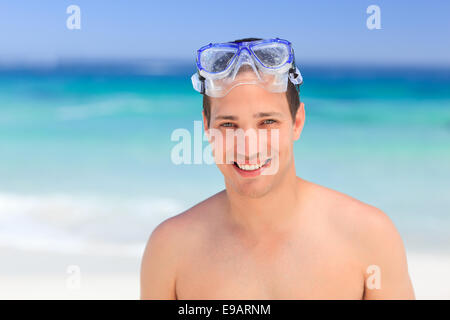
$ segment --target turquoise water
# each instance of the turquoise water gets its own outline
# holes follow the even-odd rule
[[[178,73],[138,74],[122,66],[119,73],[113,68],[71,68],[48,70],[4,70],[0,72],[0,222],[0,245],[27,247],[32,243],[38,248],[82,251],[93,244],[108,245],[111,251],[138,252],[152,228],[163,219],[189,207],[223,188],[222,175],[213,165],[174,165],[170,160],[171,149],[176,143],[170,140],[171,133],[178,128],[185,128],[193,132],[193,121],[201,119],[201,96],[191,89],[189,65]],[[300,96],[306,107],[307,119],[302,136],[295,146],[297,172],[299,176],[343,192],[383,209],[392,218],[402,234],[409,249],[450,249],[450,70],[310,66],[303,69],[305,81]]]

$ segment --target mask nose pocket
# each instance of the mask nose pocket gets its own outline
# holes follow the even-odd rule
[[[235,80],[237,75],[244,72],[253,71],[254,76],[256,76],[257,80],[261,80],[258,70],[255,65],[253,58],[247,48],[243,48],[240,52],[238,56],[238,59],[236,63],[236,67],[233,73],[232,79]]]

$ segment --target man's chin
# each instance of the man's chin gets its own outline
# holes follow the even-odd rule
[[[235,191],[239,195],[244,197],[255,198],[260,198],[266,195],[271,189],[271,183],[263,176],[261,176],[256,179],[246,179],[244,180],[242,179],[231,181],[231,186]]]

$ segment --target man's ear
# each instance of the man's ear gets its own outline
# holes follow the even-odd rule
[[[205,114],[205,112],[203,109],[202,114],[203,123],[205,131],[208,130],[208,120]]]
[[[202,112],[202,116],[204,128],[206,134],[208,138],[209,141],[210,139],[208,132],[209,127],[208,126],[208,120],[205,114],[205,113],[204,109]]]
[[[295,119],[294,124],[294,140],[298,140],[300,138],[301,132],[302,132],[305,120],[305,113],[304,104],[305,103],[301,102],[300,103],[298,110],[297,110]]]

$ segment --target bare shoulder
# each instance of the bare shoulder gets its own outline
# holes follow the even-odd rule
[[[328,226],[339,239],[343,239],[342,243],[357,260],[364,280],[364,299],[415,299],[414,290],[409,276],[406,253],[403,243],[399,233],[391,220],[382,210],[362,202],[342,193],[316,185],[310,185],[313,194],[317,197],[321,197],[324,208],[323,212],[328,222]]]
[[[377,254],[378,251],[393,247],[397,247],[397,252],[403,252],[403,244],[399,234],[394,224],[387,214],[378,208],[354,198],[341,192],[310,182],[304,181],[308,186],[309,194],[321,208],[321,212],[329,223],[331,228],[342,237],[349,241],[355,248],[370,255]]]
[[[161,222],[153,231],[149,239],[149,243],[154,243],[165,247],[169,246],[173,248],[179,246],[186,247],[186,244],[193,240],[204,232],[214,220],[216,214],[223,206],[223,202],[225,195],[225,191],[221,191],[188,209],[180,213]]]
[[[214,220],[214,215],[220,208],[223,202],[224,192],[220,192],[205,200],[185,211],[162,222],[154,229],[149,238],[142,258],[141,267],[141,299],[176,299],[176,281],[178,268],[182,262],[190,252],[194,252],[196,246],[208,229],[208,227]]]
[[[383,211],[340,192],[302,180],[303,187],[314,208],[319,217],[320,227],[326,229],[327,240],[338,246],[345,259],[353,259],[357,264],[364,280],[364,299],[414,299],[414,291],[409,276],[405,249],[399,233],[390,218]]]

